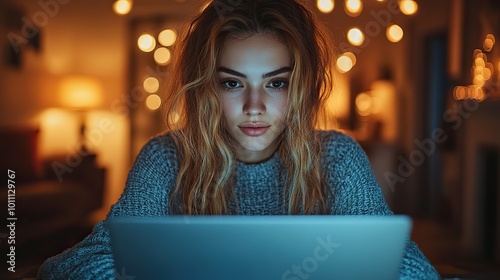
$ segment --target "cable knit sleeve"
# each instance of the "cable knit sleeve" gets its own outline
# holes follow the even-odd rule
[[[381,190],[376,180],[367,157],[365,153],[357,142],[347,135],[337,132],[321,132],[322,146],[322,165],[326,166],[325,177],[332,190],[333,198],[331,209],[331,214],[338,215],[392,215],[393,213],[388,207],[385,201]],[[435,269],[423,254],[415,243],[408,238],[401,267],[400,276],[401,279],[440,279],[439,275]]]
[[[125,189],[118,202],[112,207],[105,220],[96,224],[91,234],[75,246],[45,261],[38,271],[37,279],[121,279],[121,269],[117,268],[116,274],[111,248],[108,224],[109,217],[126,216],[163,216],[168,214],[168,198],[169,188],[175,180],[175,172],[171,170],[175,163],[175,149],[168,135],[163,135],[152,139],[143,147],[134,165],[129,173]]]

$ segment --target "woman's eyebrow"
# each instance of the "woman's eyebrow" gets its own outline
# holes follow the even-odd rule
[[[281,68],[262,75],[262,77],[263,79],[271,77],[287,72],[291,72],[291,68],[289,67],[283,67]]]
[[[238,76],[242,78],[246,78],[248,77],[244,74],[234,70],[224,67],[219,67],[218,70],[218,72],[222,72],[233,75]]]
[[[268,73],[263,74],[262,77],[263,79],[278,75],[282,73],[288,72],[292,71],[290,67],[283,67],[276,70],[272,71]],[[242,78],[246,78],[248,77],[244,74],[234,70],[224,67],[219,67],[218,70],[218,72],[222,72],[233,75],[238,76]]]

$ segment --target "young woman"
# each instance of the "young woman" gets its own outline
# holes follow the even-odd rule
[[[180,114],[180,121],[171,124],[170,132],[154,137],[144,146],[129,174],[125,190],[104,221],[97,224],[91,234],[74,247],[46,261],[39,271],[39,278],[83,278],[87,279],[112,278],[115,272],[107,225],[109,217],[126,216],[163,216],[179,214],[194,215],[283,215],[306,214],[357,215],[391,215],[363,151],[353,139],[339,132],[315,130],[318,113],[332,86],[331,62],[329,53],[332,49],[324,29],[303,5],[293,0],[275,0],[233,1],[215,0],[194,20],[180,46],[179,59],[174,68],[176,72],[171,79],[168,120]],[[438,274],[415,244],[408,240],[401,269],[401,279],[439,279]]]

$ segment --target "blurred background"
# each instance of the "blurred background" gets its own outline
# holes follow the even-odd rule
[[[500,42],[500,2],[495,0],[317,0],[304,0],[310,8],[327,25],[333,36],[337,54],[334,66],[338,72],[335,89],[328,103],[325,119],[335,118],[335,123],[322,123],[321,128],[342,130],[358,140],[368,155],[387,202],[396,214],[409,214],[414,220],[412,237],[443,276],[495,277],[500,263]],[[14,173],[15,196],[5,187],[0,194],[3,220],[16,217],[16,275],[31,275],[43,260],[75,244],[91,231],[93,225],[104,218],[123,190],[130,166],[147,139],[165,130],[163,95],[172,49],[189,20],[204,7],[202,1],[190,0],[40,0],[0,0],[0,163],[6,180]],[[1,263],[8,261],[8,241],[13,232],[3,226],[0,232]],[[227,1],[226,12],[238,1]]]

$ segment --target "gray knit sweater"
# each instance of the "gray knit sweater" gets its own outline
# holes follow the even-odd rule
[[[169,213],[169,194],[175,184],[178,171],[175,143],[167,133],[151,139],[143,148],[128,176],[126,187],[119,201],[113,206],[106,219],[95,226],[92,233],[77,245],[45,261],[38,273],[39,279],[107,279],[120,278],[120,273],[115,274],[114,265],[107,222],[110,217],[125,216],[164,216],[175,213]],[[366,156],[360,146],[351,138],[341,133],[333,132],[320,132],[322,143],[322,165],[325,169],[326,179],[333,192],[331,215],[392,215],[385,202],[380,189],[375,179]],[[230,204],[230,212],[241,215],[257,215],[286,214],[286,206],[281,193],[284,181],[280,157],[275,153],[270,159],[258,164],[246,164],[238,161],[236,168],[235,203]],[[439,275],[414,242],[408,240],[401,268],[401,279],[439,279]]]

